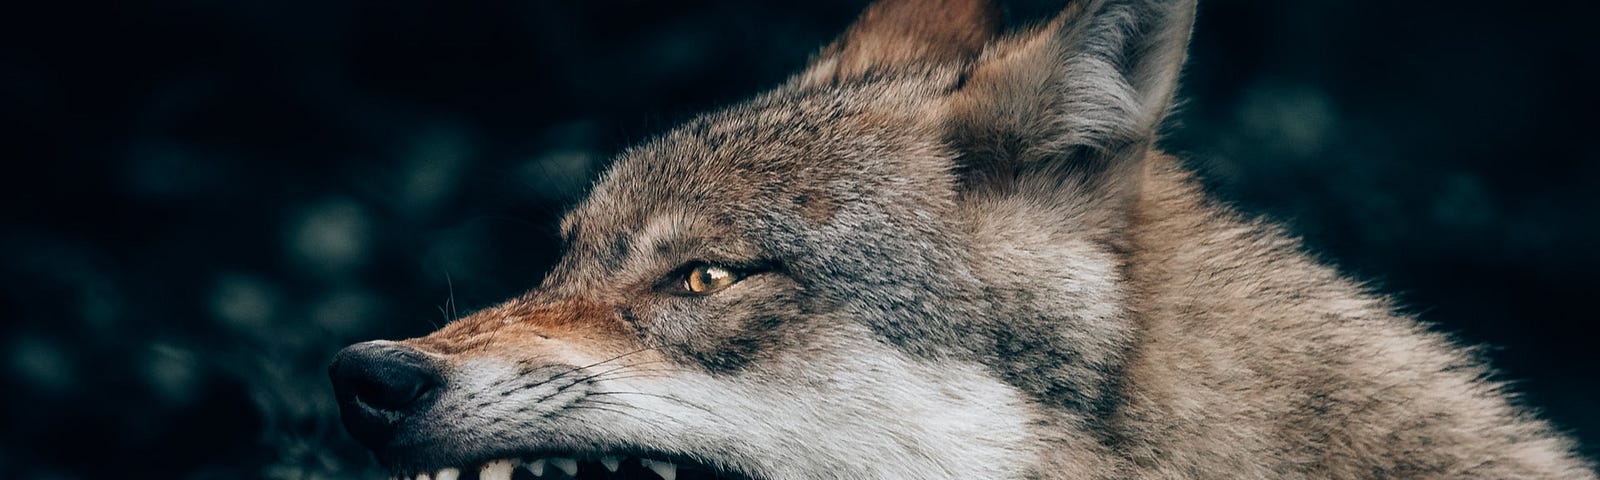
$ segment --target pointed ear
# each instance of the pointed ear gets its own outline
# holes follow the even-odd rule
[[[969,61],[977,57],[987,43],[993,39],[1001,27],[1000,10],[988,0],[880,0],[868,8],[844,34],[819,53],[805,71],[795,77],[792,82],[804,88],[832,85],[858,80],[871,75],[902,73],[929,66]]]
[[[963,181],[970,186],[1012,189],[1018,181],[1038,182],[1041,177],[1053,177],[1064,194],[1093,197],[1091,204],[1124,203],[1137,193],[1141,161],[1157,136],[1157,129],[1170,108],[1193,22],[1195,0],[1077,0],[1047,26],[995,43],[969,72],[966,82],[949,98],[947,119],[953,143],[962,155]]]

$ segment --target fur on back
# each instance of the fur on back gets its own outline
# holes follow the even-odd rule
[[[1110,440],[1129,462],[1125,467],[1134,476],[1160,478],[1226,477],[1233,478],[1595,478],[1589,467],[1572,455],[1572,443],[1509,401],[1504,386],[1488,379],[1489,372],[1470,352],[1409,317],[1398,314],[1390,301],[1313,259],[1298,242],[1272,223],[1247,219],[1207,199],[1173,158],[1155,155],[1147,165],[1143,193],[1135,213],[1128,273],[1138,325],[1136,345],[1126,369],[1122,405],[1112,419]]]

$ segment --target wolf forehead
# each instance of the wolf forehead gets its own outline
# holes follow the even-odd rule
[[[820,90],[779,90],[726,109],[702,115],[665,134],[621,153],[585,199],[561,221],[561,234],[571,242],[589,233],[642,229],[665,216],[704,215],[699,220],[734,229],[745,220],[801,220],[811,224],[825,223],[846,203],[859,203],[899,192],[916,192],[922,197],[948,184],[949,158],[939,140],[939,126],[929,121],[939,105],[903,91],[915,86],[884,84]]]

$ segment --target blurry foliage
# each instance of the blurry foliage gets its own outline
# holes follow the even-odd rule
[[[339,427],[322,369],[332,351],[353,341],[422,335],[459,313],[490,304],[532,286],[557,254],[552,224],[614,153],[696,111],[739,99],[779,82],[858,13],[862,2],[372,2],[126,2],[90,8],[45,2],[14,6],[0,20],[0,133],[7,154],[0,182],[0,279],[8,302],[0,379],[7,392],[0,478],[187,477],[325,478],[353,476],[372,467]],[[1399,295],[1416,312],[1466,340],[1496,344],[1490,356],[1549,417],[1580,435],[1592,455],[1600,438],[1596,372],[1590,356],[1590,278],[1597,265],[1597,161],[1581,144],[1596,106],[1591,6],[1455,1],[1448,9],[1386,2],[1220,0],[1203,2],[1180,112],[1165,144],[1198,168],[1214,191],[1245,209],[1286,220],[1331,260]],[[1056,7],[1037,1],[1012,8],[1015,18],[1037,18]]]

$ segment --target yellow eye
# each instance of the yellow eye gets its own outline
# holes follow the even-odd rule
[[[697,294],[707,294],[722,290],[734,284],[737,279],[734,273],[726,268],[709,265],[701,265],[689,271],[683,287],[689,292]]]

